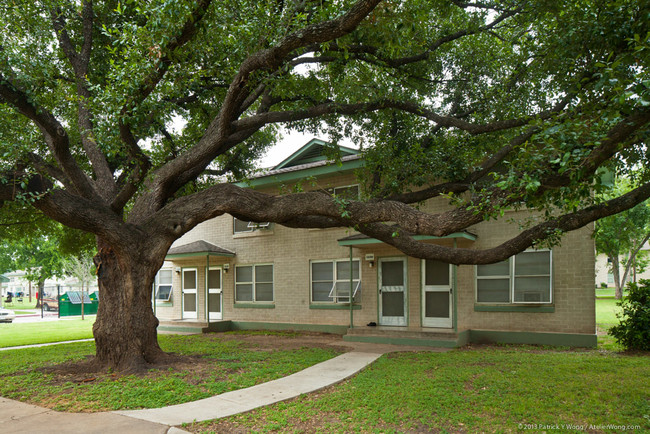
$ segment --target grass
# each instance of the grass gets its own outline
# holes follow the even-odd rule
[[[607,329],[613,325],[618,324],[619,320],[615,315],[622,310],[616,304],[618,300],[611,298],[596,298],[596,320],[597,326]]]
[[[615,295],[615,289],[613,288],[596,288],[595,293],[597,298],[598,297],[614,297]]]
[[[443,353],[398,353],[386,355],[352,379],[326,390],[229,418],[187,425],[183,428],[199,433],[220,432],[406,432],[437,431],[445,432],[584,431],[597,432],[620,431],[622,427],[650,430],[650,383],[642,380],[650,377],[650,354],[622,354],[619,347],[610,336],[600,335],[598,350],[576,350],[525,346],[475,346]],[[79,343],[40,348],[0,352],[0,396],[27,401],[59,410],[92,411],[158,407],[196,400],[285,376],[336,355],[335,350],[312,348],[264,351],[237,339],[222,339],[223,334],[196,336],[158,336],[161,347],[166,351],[195,356],[208,361],[199,369],[190,365],[178,370],[152,372],[145,377],[123,376],[107,373],[88,378],[74,374],[63,378],[39,371],[39,367],[83,359],[94,352],[94,342]],[[617,322],[615,300],[605,298],[596,300],[597,325],[605,330]],[[78,320],[33,324],[44,325],[82,322]],[[265,332],[236,332],[244,335],[269,334]],[[278,336],[291,337],[296,334],[277,332]],[[568,425],[585,427],[571,430]],[[0,333],[0,341],[5,340],[5,333]],[[44,331],[37,333],[42,341]]]
[[[386,355],[350,380],[321,392],[247,413],[216,421],[186,425],[184,429],[199,433],[218,432],[456,432],[501,432],[528,431],[568,432],[567,425],[585,426],[580,431],[598,432],[609,431],[598,427],[613,425],[650,429],[650,382],[642,380],[650,377],[650,355],[622,355],[595,350],[581,351],[546,349],[535,347],[479,347],[442,352],[398,353]]]
[[[42,321],[26,323],[0,323],[0,348],[25,345],[56,342],[72,340],[92,338],[92,327],[95,320],[95,316],[87,316],[85,320],[77,319],[78,318],[54,321]]]
[[[13,310],[18,309],[35,309],[36,303],[36,299],[32,297],[32,301],[30,303],[28,298],[24,297],[22,302],[17,302],[19,301],[15,298],[13,299],[9,306],[5,303],[3,298],[3,307]]]
[[[0,396],[24,401],[62,411],[100,411],[143,408],[153,408],[197,400],[229,391],[247,387],[291,374],[338,355],[334,349],[306,348],[286,350],[262,350],[253,344],[234,339],[222,339],[215,335],[200,335],[186,336],[164,335],[159,337],[159,342],[164,351],[194,356],[191,362],[176,369],[152,371],[145,376],[119,375],[109,372],[90,375],[71,374],[59,375],[39,371],[42,367],[74,361],[80,361],[94,353],[94,342],[76,343],[30,349],[0,351]]]

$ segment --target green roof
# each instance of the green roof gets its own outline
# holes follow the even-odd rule
[[[297,151],[271,169],[276,170],[308,164],[327,160],[328,158],[324,153],[327,143],[317,138],[311,140]],[[359,155],[359,151],[354,149],[342,146],[338,146],[341,156]]]
[[[339,145],[341,156],[340,162],[329,161],[327,156],[323,154],[326,144],[323,140],[313,139],[274,168],[258,174],[246,181],[234,184],[241,187],[253,187],[270,186],[299,180],[310,177],[317,177],[347,172],[354,170],[363,166],[363,160],[358,150]]]

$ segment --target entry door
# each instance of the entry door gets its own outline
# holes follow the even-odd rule
[[[379,262],[378,270],[379,274],[379,325],[403,326],[407,325],[406,316],[407,297],[406,296],[406,258],[381,258]]]
[[[186,269],[183,269],[182,276],[182,318],[195,319],[197,318],[197,309],[198,305],[197,300],[197,292],[198,272],[196,268],[190,268]]]
[[[208,294],[206,299],[208,304],[207,308],[209,321],[218,320],[222,320],[222,273],[221,268],[211,267],[208,272],[207,282]]]
[[[453,303],[451,278],[452,273],[450,264],[433,260],[422,260],[423,277],[422,280],[423,284],[422,307],[422,325],[426,327],[452,328],[452,303]]]

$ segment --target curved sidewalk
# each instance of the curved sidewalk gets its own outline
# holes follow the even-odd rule
[[[186,432],[172,426],[188,423],[225,417],[296,397],[338,383],[355,374],[384,354],[383,348],[378,347],[362,351],[352,351],[310,367],[292,375],[244,389],[229,392],[209,398],[163,408],[99,413],[63,413],[0,397],[0,424],[6,432],[17,433],[75,433],[94,434],[120,432],[120,434],[169,434]]]
[[[306,393],[312,392],[342,381],[358,372],[381,356],[381,353],[369,353],[352,351],[310,367],[289,376],[247,388],[229,392],[209,398],[163,408],[126,411],[117,411],[113,413],[153,422],[176,425],[225,417],[244,412],[296,397]]]

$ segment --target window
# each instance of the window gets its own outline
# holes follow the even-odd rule
[[[326,190],[328,193],[338,197],[342,199],[353,200],[359,200],[359,184],[353,185],[345,186],[330,188]]]
[[[249,233],[261,229],[269,229],[271,224],[270,222],[261,222],[259,223],[241,220],[233,217],[233,234],[244,233]]]
[[[550,250],[539,250],[537,251],[526,251],[499,263],[476,266],[476,276],[477,302],[482,303],[552,303],[552,275],[551,271],[552,255]]]
[[[156,282],[155,299],[158,301],[169,301],[171,296],[172,290],[172,269],[160,269],[156,277]]]
[[[347,259],[332,261],[313,261],[311,264],[311,296],[313,302],[322,302],[349,303],[350,289],[350,260]],[[360,277],[360,260],[355,258],[352,262],[353,300],[357,300],[361,282]]]
[[[274,298],[273,289],[273,265],[250,265],[248,266],[236,266],[235,271],[235,302],[273,302]]]

